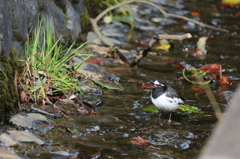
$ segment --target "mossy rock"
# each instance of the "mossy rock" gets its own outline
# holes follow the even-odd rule
[[[15,73],[21,71],[23,67],[22,68],[22,64],[19,60],[17,54],[13,49],[12,52],[9,57],[6,57],[2,55],[0,57],[0,88],[1,86],[0,93],[0,120],[1,122],[7,120],[10,116],[12,114],[18,110],[18,104],[17,106],[18,98],[18,94],[17,94],[14,82]]]

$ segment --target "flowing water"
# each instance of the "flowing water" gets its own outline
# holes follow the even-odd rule
[[[239,17],[233,17],[238,9],[219,9],[220,3],[212,0],[204,1],[191,0],[185,1],[179,0],[177,1],[168,1],[165,5],[167,12],[190,17],[203,22],[207,24],[220,26],[230,31],[230,33],[226,33],[206,28],[203,28],[186,21],[177,19],[170,19],[159,24],[154,24],[160,29],[155,31],[142,31],[136,30],[126,33],[127,40],[125,42],[127,45],[127,49],[138,51],[146,46],[133,45],[137,39],[151,40],[153,34],[164,32],[170,34],[183,34],[188,32],[192,34],[193,38],[182,41],[184,42],[174,41],[175,49],[168,52],[158,50],[156,55],[149,55],[141,61],[137,68],[129,68],[129,66],[116,64],[110,66],[104,65],[105,69],[114,73],[120,77],[120,83],[124,90],[107,91],[106,89],[98,98],[103,101],[98,105],[96,111],[102,116],[92,115],[86,115],[68,120],[60,118],[53,120],[55,127],[46,134],[51,140],[48,141],[52,151],[67,151],[74,156],[86,158],[93,154],[97,158],[125,159],[130,158],[154,159],[158,158],[169,159],[175,158],[188,159],[197,158],[200,152],[203,148],[217,121],[207,96],[202,92],[196,92],[190,89],[190,87],[200,87],[197,85],[193,85],[183,80],[177,80],[182,74],[182,69],[176,67],[175,62],[185,62],[197,68],[206,64],[217,63],[221,64],[225,70],[222,75],[230,77],[233,80],[239,81],[240,76],[239,71],[240,67],[239,62],[239,49],[240,45],[239,38],[234,38],[234,35],[239,35]],[[157,79],[163,80],[180,94],[185,97],[196,99],[196,101],[186,102],[185,104],[198,107],[203,113],[191,113],[183,112],[179,110],[174,112],[172,118],[172,123],[166,123],[160,124],[158,118],[157,114],[150,112],[145,112],[142,108],[152,105],[150,97],[151,90],[140,87],[143,85],[151,85],[149,82]],[[211,87],[220,106],[223,112],[228,105],[227,102],[231,97],[237,85],[225,86],[213,86]],[[202,59],[186,54],[183,50],[195,48],[199,37],[202,36],[213,36],[207,42],[207,53],[206,57]],[[139,136],[153,143],[147,146],[137,145],[129,142]],[[143,18],[159,17],[159,13],[155,10],[151,15],[145,15]],[[42,151],[41,148],[37,151],[27,155],[31,158],[37,158],[38,151]],[[200,18],[191,16],[190,11],[199,12],[201,16]],[[71,133],[66,129],[77,130],[76,133]],[[45,158],[54,157],[48,154]],[[143,10],[149,8],[143,6]],[[163,3],[166,1],[158,1]],[[42,154],[40,158],[44,158]]]

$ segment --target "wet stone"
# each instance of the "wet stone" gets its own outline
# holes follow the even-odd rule
[[[21,155],[20,157],[16,152],[11,151],[9,148],[0,147],[0,158],[3,159],[25,159],[25,157]]]
[[[44,143],[44,141],[40,139],[33,134],[29,132],[25,131],[21,131],[11,130],[12,131],[8,131],[8,133],[2,133],[0,136],[0,141],[5,144],[3,145],[10,146],[15,145],[28,142],[34,142],[40,144],[38,145],[43,145]]]

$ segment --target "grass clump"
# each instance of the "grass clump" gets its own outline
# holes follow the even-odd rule
[[[30,100],[37,102],[46,99],[47,95],[52,95],[60,92],[64,94],[72,91],[81,93],[77,78],[74,78],[75,72],[82,64],[86,60],[93,55],[87,54],[81,54],[81,51],[84,47],[85,43],[75,48],[75,42],[68,48],[65,50],[60,41],[61,37],[57,39],[53,36],[53,25],[51,20],[47,19],[46,22],[45,29],[42,25],[41,21],[34,31],[32,38],[27,41],[24,48],[24,53],[26,62],[26,66],[20,78],[20,84],[21,88]],[[79,55],[87,57],[79,64],[77,65],[68,65],[72,58]]]

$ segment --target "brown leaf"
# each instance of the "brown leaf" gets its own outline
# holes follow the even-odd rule
[[[182,67],[182,64],[178,62],[174,65],[176,65],[176,68],[178,68]]]
[[[102,115],[96,112],[90,112],[90,114],[100,116]]]
[[[21,103],[22,102],[27,102],[26,99],[27,99],[27,95],[26,95],[25,91],[21,91],[20,96]]]
[[[237,12],[237,14],[236,12],[234,16],[236,17],[240,17],[240,12]]]
[[[209,74],[220,74],[218,73],[222,72],[222,66],[219,64],[208,64],[203,66],[199,69],[206,72]]]
[[[141,44],[141,46],[148,46],[149,44],[150,43],[146,41],[141,39],[139,39],[138,38],[137,43]]]
[[[92,57],[86,60],[87,63],[95,64],[98,64],[104,61],[104,59],[99,57]]]
[[[222,77],[222,79],[220,79],[220,84],[222,85],[226,84],[230,84],[230,78],[228,77]]]
[[[148,140],[142,139],[139,135],[136,139],[132,140],[129,141],[133,143],[133,144],[142,145],[151,145],[151,142],[147,141]]]

